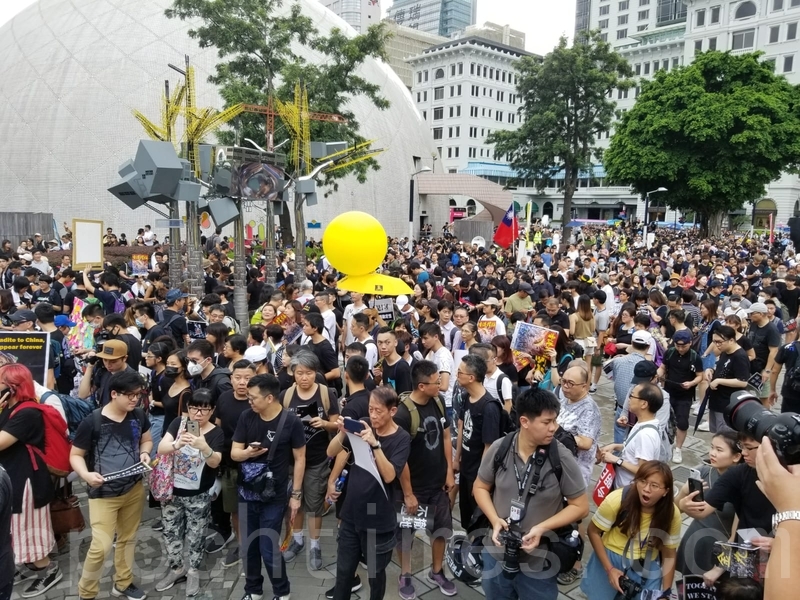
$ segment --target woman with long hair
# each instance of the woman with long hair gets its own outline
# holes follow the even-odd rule
[[[742,319],[736,315],[728,315],[725,319],[725,324],[733,328],[735,332],[736,340],[737,344],[746,352],[750,361],[755,360],[755,352],[751,342],[744,333],[744,325]],[[716,347],[713,348],[716,352]]]
[[[622,305],[618,314],[611,326],[611,337],[608,341],[615,344],[618,353],[625,352],[632,342],[632,335],[635,330],[634,321],[636,314],[636,307],[632,302],[627,302]]]
[[[590,297],[583,293],[579,298],[576,312],[570,315],[570,331],[574,339],[583,349],[586,356],[587,345],[588,339],[595,336],[596,327]]]
[[[718,305],[716,300],[712,299],[707,299],[701,302],[700,307],[701,321],[694,330],[694,334],[699,340],[698,354],[700,354],[704,371],[708,369],[713,369],[716,363],[717,357],[712,339],[713,332],[722,324],[717,316]],[[700,399],[704,398],[708,383],[704,378],[698,387],[698,393]]]
[[[0,291],[0,329],[12,329],[12,323],[10,318],[10,314],[15,308],[12,290],[4,289]]]
[[[43,459],[45,448],[45,432],[44,417],[36,400],[33,377],[29,369],[21,364],[7,364],[0,369],[0,464],[7,471],[12,483],[11,514],[11,546],[16,564],[28,566],[20,568],[20,576],[24,578],[36,577],[22,592],[22,597],[32,597],[42,594],[60,581],[63,576],[57,563],[50,560],[49,555],[55,544],[49,505],[54,500],[54,488],[48,468]]]
[[[592,600],[612,600],[624,591],[619,580],[627,578],[649,590],[670,590],[674,580],[676,551],[680,540],[681,516],[673,501],[673,475],[669,465],[660,461],[646,461],[641,464],[631,485],[612,491],[603,501],[596,511],[588,528],[588,536],[594,552],[587,565],[580,589]]]
[[[677,554],[677,570],[684,574],[693,574],[703,576],[710,587],[723,572],[715,568],[713,557],[713,546],[716,541],[731,541],[736,530],[735,519],[735,507],[728,502],[721,511],[715,511],[708,517],[694,520],[683,535]],[[742,461],[741,447],[736,434],[732,429],[717,432],[712,439],[709,454],[709,464],[704,464],[699,467],[700,479],[706,489],[711,489],[722,474]],[[675,502],[680,508],[680,501],[689,495],[688,483],[683,485],[675,498]]]
[[[224,323],[212,323],[208,325],[206,332],[206,341],[210,342],[215,348],[214,364],[218,366],[225,366],[220,364],[220,360],[226,364],[228,363],[224,358],[223,354],[225,343],[229,336],[230,331]]]
[[[191,394],[191,387],[187,372],[189,362],[184,350],[178,350],[171,353],[167,358],[164,374],[172,383],[162,396],[162,402],[164,413],[164,423],[171,423],[175,418],[187,414],[187,394]]]
[[[163,397],[174,381],[166,375],[167,359],[176,349],[171,336],[169,340],[156,341],[150,345],[144,357],[146,366],[151,370],[150,377],[151,400],[150,411],[151,434],[153,439],[153,448],[152,455],[155,456],[157,448],[162,436],[164,423],[164,412]]]
[[[290,322],[292,322],[298,325],[302,326],[302,322],[303,308],[299,301],[295,300],[286,302],[283,313],[286,315]]]
[[[498,368],[513,382],[518,382],[518,373],[513,362],[513,352],[511,348],[511,342],[509,336],[505,335],[503,336],[495,336],[490,343],[495,347],[496,357],[496,363]]]

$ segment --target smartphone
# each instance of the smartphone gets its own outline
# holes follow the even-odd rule
[[[250,442],[248,446],[256,449],[261,449],[262,445],[262,443],[260,442]]]
[[[694,502],[704,502],[703,486],[703,482],[699,479],[689,478],[687,484],[688,482],[689,493],[699,492],[693,499]]]
[[[349,418],[344,418],[344,429],[351,433],[359,433],[365,429],[365,425],[363,422]]]
[[[199,423],[194,420],[187,420],[187,432],[194,436],[199,436],[200,432]]]

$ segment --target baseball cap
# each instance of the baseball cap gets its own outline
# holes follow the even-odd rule
[[[76,323],[72,321],[65,315],[57,315],[54,320],[54,325],[57,327],[69,327],[71,328],[76,326]]]
[[[101,358],[106,359],[118,359],[127,356],[128,352],[128,346],[123,340],[108,340],[103,344],[102,349],[97,355]]]
[[[521,291],[528,294],[531,294],[533,290],[532,286],[526,282],[523,282],[519,284],[518,291]]]
[[[680,275],[676,273],[673,272],[670,276],[669,279],[672,280],[680,280]]]
[[[22,310],[18,310],[9,316],[12,322],[16,324],[26,322],[36,322],[37,320],[36,314],[31,310],[24,309]]]
[[[689,330],[685,329],[684,330],[676,331],[672,337],[672,341],[676,343],[681,343],[683,344],[692,342],[692,335]]]
[[[168,305],[173,303],[182,298],[187,298],[189,293],[184,293],[178,289],[174,289],[167,292],[165,300]]]
[[[767,314],[768,310],[766,304],[759,302],[755,302],[757,303],[752,304],[750,308],[747,310],[748,314],[757,313]]]
[[[244,359],[248,360],[252,362],[263,362],[267,357],[267,353],[266,348],[259,345],[247,348],[244,354]]]
[[[650,383],[657,372],[657,365],[652,361],[644,360],[637,363],[634,368],[634,375],[631,381],[632,386],[643,383]]]
[[[722,282],[718,280],[713,280],[709,282],[709,288],[721,288],[722,286]]]
[[[408,297],[405,295],[401,295],[396,298],[396,305],[401,311],[409,302]]]
[[[642,330],[638,330],[633,333],[631,340],[634,343],[645,345],[649,345],[652,341],[653,337],[649,332]]]
[[[485,300],[481,301],[482,306],[483,305],[488,305],[496,307],[500,305],[500,303],[498,299],[493,297],[490,297]]]

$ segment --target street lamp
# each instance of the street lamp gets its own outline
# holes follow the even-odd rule
[[[415,187],[415,177],[420,174],[433,171],[430,167],[423,167],[419,170],[411,175],[410,184],[409,209],[409,250],[411,250],[411,246],[414,236],[414,209]]]
[[[647,239],[649,219],[649,202],[650,194],[660,193],[667,192],[667,188],[663,187],[660,187],[655,190],[646,193],[645,202],[644,227],[643,225],[643,240],[647,248],[647,244],[648,246]]]

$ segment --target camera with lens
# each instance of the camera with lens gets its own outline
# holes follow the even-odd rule
[[[106,341],[112,339],[112,335],[108,332],[104,330],[95,333],[94,336],[95,349],[98,352],[102,351],[102,348]]]
[[[642,586],[638,583],[635,582],[628,577],[624,575],[619,578],[619,585],[622,592],[616,594],[615,600],[631,600],[639,595],[642,590]]]
[[[725,409],[723,414],[726,423],[735,430],[746,434],[759,441],[766,435],[771,442],[779,459],[784,466],[800,464],[800,416],[796,413],[785,413],[777,415],[765,408],[757,397],[748,391],[741,391],[732,393],[729,404]]]
[[[505,547],[502,567],[505,574],[513,575],[520,572],[520,555],[522,543],[522,534],[517,525],[510,525],[508,530],[501,531],[498,537],[501,542]]]

